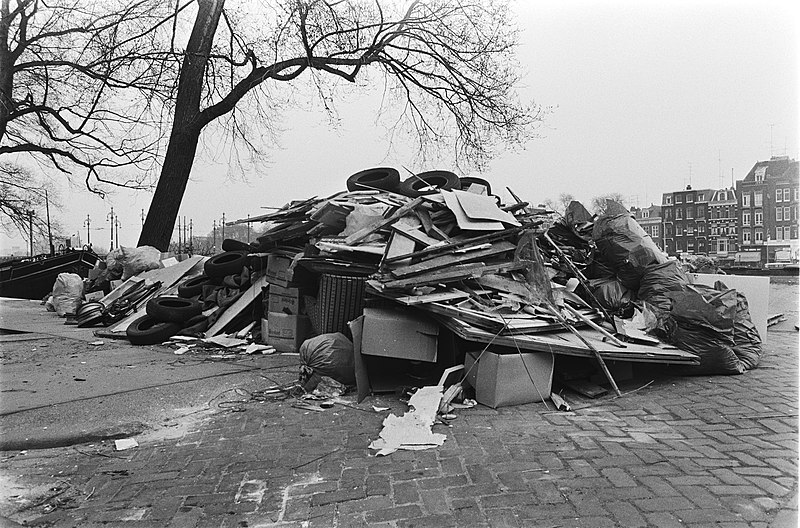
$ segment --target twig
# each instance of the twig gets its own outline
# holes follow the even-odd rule
[[[294,470],[298,469],[319,460],[332,454],[337,452],[342,448],[337,448],[337,449],[328,453],[321,455],[302,464],[293,467],[290,469]]]

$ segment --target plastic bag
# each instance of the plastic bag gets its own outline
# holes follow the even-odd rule
[[[593,279],[589,281],[589,285],[594,296],[603,307],[612,312],[620,314],[629,310],[635,296],[633,292],[624,286],[615,278],[607,278],[605,279]]]
[[[670,291],[682,291],[684,287],[690,284],[689,278],[683,270],[680,264],[676,261],[669,261],[665,263],[647,266],[644,273],[641,278],[637,298],[641,300],[646,301],[652,305],[662,310],[670,310],[671,303],[666,293]]]
[[[660,250],[649,236],[629,213],[604,215],[595,221],[592,234],[597,250],[598,260],[612,268],[624,286],[635,291],[639,289],[639,282],[647,267],[656,264],[662,264],[668,261],[666,255]]]
[[[304,341],[299,350],[300,358],[302,363],[301,372],[310,370],[319,376],[327,376],[346,385],[355,385],[354,344],[343,334],[338,332],[319,335]]]
[[[106,263],[108,271],[116,275],[121,274],[121,279],[125,280],[142,272],[154,269],[159,269],[161,266],[161,252],[157,249],[151,246],[140,246],[142,247],[132,248],[120,247],[113,250],[106,256]]]
[[[733,351],[748,370],[756,368],[760,362],[762,354],[762,341],[757,329],[752,320],[749,310],[749,306],[745,295],[736,290],[736,310],[734,318],[734,332],[733,336],[734,342]],[[714,288],[719,291],[724,291],[728,289],[722,282],[716,281]]]
[[[55,281],[52,292],[52,302],[57,314],[62,317],[68,314],[75,315],[84,297],[84,284],[83,280],[78,274],[72,273],[60,273]]]
[[[712,288],[696,285],[687,287],[682,291],[666,292],[666,296],[673,302],[666,323],[667,341],[679,348],[697,354],[701,360],[699,365],[680,368],[680,372],[684,374],[700,375],[705,374],[742,374],[747,369],[734,351],[734,324],[737,302],[735,290],[720,291]]]

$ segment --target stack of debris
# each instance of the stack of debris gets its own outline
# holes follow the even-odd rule
[[[515,202],[506,206],[484,179],[460,178],[448,171],[428,171],[401,181],[395,169],[377,167],[350,176],[346,190],[329,197],[294,201],[270,213],[231,223],[262,222],[267,227],[252,245],[225,241],[226,252],[208,259],[199,257],[137,275],[109,294],[120,298],[131,281],[152,288],[131,303],[135,311],[106,331],[110,335],[142,327],[155,309],[157,323],[181,310],[181,320],[169,321],[172,333],[209,338],[229,333],[265,344],[278,352],[299,353],[306,391],[324,375],[358,388],[359,400],[371,393],[442,382],[448,400],[457,397],[462,382],[474,388],[477,401],[493,407],[550,399],[556,355],[588,358],[619,394],[609,363],[636,362],[678,365],[687,373],[736,373],[757,366],[761,346],[742,294],[718,284],[716,291],[693,286],[678,264],[662,254],[625,209],[610,204],[606,214],[596,219],[575,201],[563,217],[526,204],[508,189]],[[463,365],[460,376],[448,376],[452,368]]]

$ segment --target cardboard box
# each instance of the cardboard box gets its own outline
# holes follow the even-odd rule
[[[488,349],[481,355],[481,351],[468,351],[465,360],[466,376],[465,381],[475,389],[477,402],[494,408],[542,401],[548,399],[551,393],[554,364],[554,355],[544,352],[519,352],[515,350],[498,348]]]
[[[271,253],[268,258],[267,264],[266,275],[267,279],[270,284],[276,284],[285,288],[290,287],[292,279],[292,274],[290,267],[293,261],[293,256],[285,253]]]
[[[437,362],[437,340],[439,329],[438,324],[429,317],[425,317],[407,309],[399,308],[365,308],[361,340],[361,354],[368,355],[429,362]]]
[[[300,315],[305,312],[301,310],[301,296],[300,289],[295,287],[286,288],[272,283],[269,288],[268,303],[268,312],[277,312],[292,315]]]
[[[300,315],[289,315],[277,312],[268,312],[268,318],[267,329],[268,331],[266,343],[274,347],[278,352],[297,352],[300,346],[307,338],[311,337],[313,333],[309,317]]]

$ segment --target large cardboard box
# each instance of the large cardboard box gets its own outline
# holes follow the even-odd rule
[[[293,287],[285,288],[276,284],[271,284],[269,289],[268,304],[268,312],[275,312],[293,315],[301,315],[302,298],[299,288]]]
[[[297,352],[300,346],[307,338],[311,337],[313,333],[310,320],[308,316],[298,315],[290,315],[278,312],[269,312],[267,327],[268,333],[266,343],[272,346],[279,352]]]
[[[276,284],[285,288],[291,286],[292,276],[290,266],[293,260],[293,256],[285,253],[271,253],[268,258],[267,264],[266,275],[267,279],[270,284]]]
[[[432,319],[403,308],[365,308],[361,340],[361,354],[428,362],[437,362],[437,341],[439,329],[438,324]]]
[[[493,408],[543,401],[549,398],[551,392],[554,363],[554,357],[551,353],[537,352],[519,352],[509,349],[499,348],[495,350],[509,353],[498,353],[490,348],[481,354],[481,351],[468,351],[465,358],[466,382],[475,389],[477,402]]]

